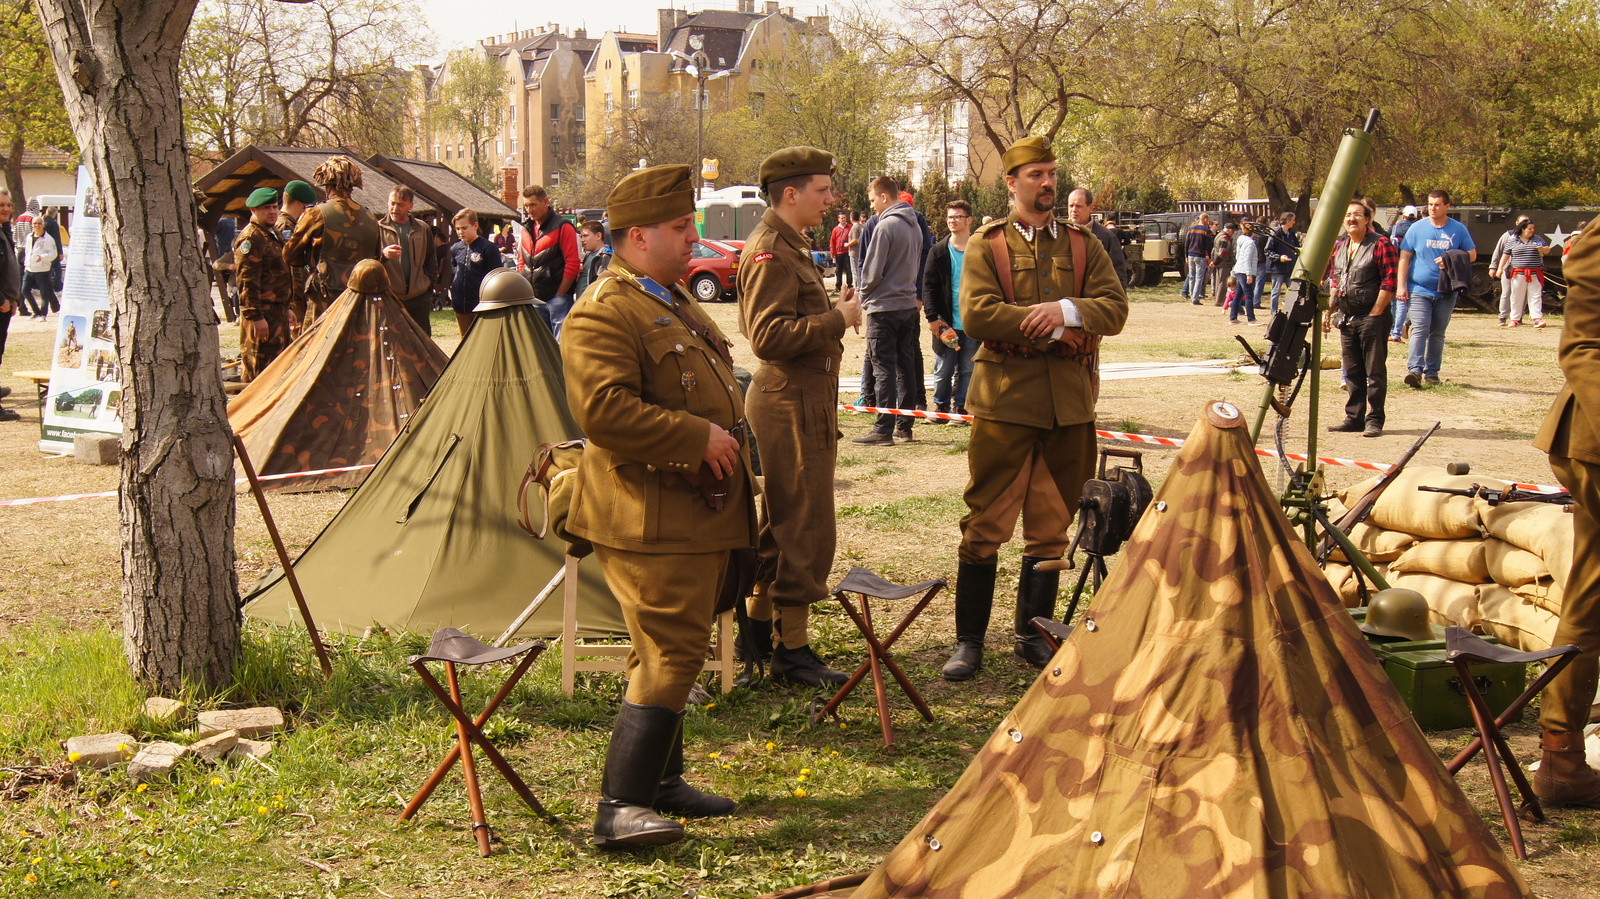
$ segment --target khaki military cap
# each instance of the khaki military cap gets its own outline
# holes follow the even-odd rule
[[[836,169],[836,160],[833,154],[815,147],[797,146],[782,149],[769,156],[760,166],[758,180],[759,188],[766,190],[770,182],[803,175],[832,175]]]
[[[279,195],[276,189],[268,187],[261,187],[253,191],[248,197],[245,202],[246,207],[252,209],[278,202]]]
[[[1002,159],[1003,170],[1009,174],[1021,166],[1034,163],[1055,161],[1056,158],[1045,138],[1041,136],[1023,138],[1013,143],[1005,152]]]
[[[619,181],[608,196],[606,209],[609,228],[616,231],[668,221],[695,212],[695,199],[690,167],[686,165],[660,165],[633,171]]]
[[[383,265],[375,259],[363,259],[355,265],[348,282],[348,287],[362,294],[381,294],[389,291],[390,283]]]

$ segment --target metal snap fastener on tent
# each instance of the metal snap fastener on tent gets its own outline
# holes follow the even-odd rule
[[[1018,729],[1013,728],[1008,730],[1008,734],[1014,743],[1020,743],[1023,739],[1023,735]]]
[[[1103,845],[1104,841],[1104,837],[1102,833],[1097,830],[1090,835],[1090,842],[1097,846]]]

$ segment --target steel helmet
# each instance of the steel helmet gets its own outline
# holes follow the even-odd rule
[[[1405,588],[1390,588],[1378,592],[1371,599],[1362,631],[1370,635],[1415,641],[1430,640],[1436,638],[1428,620],[1429,608],[1424,597],[1417,591]]]
[[[527,278],[512,268],[499,268],[486,275],[480,285],[479,301],[472,311],[477,313],[520,305],[528,305],[537,303],[533,288]]]

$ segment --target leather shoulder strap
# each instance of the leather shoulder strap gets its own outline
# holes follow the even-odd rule
[[[1016,301],[1013,280],[1011,258],[1006,239],[1006,224],[1002,224],[988,233],[988,239],[991,246],[998,280],[1006,304],[1015,305]]]
[[[1075,299],[1083,297],[1083,292],[1087,262],[1087,246],[1085,235],[1076,228],[1068,227],[1070,251],[1074,260],[1073,270],[1074,274],[1074,291],[1072,295]]]

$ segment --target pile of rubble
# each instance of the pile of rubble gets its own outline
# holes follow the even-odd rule
[[[194,723],[185,735],[196,738],[186,743],[164,740],[142,742],[126,732],[76,736],[65,741],[66,758],[74,765],[103,768],[126,763],[129,775],[136,781],[144,782],[166,775],[186,757],[214,765],[226,758],[263,758],[271,752],[273,744],[264,738],[284,729],[284,716],[278,708],[259,707],[247,709],[202,711],[193,715]],[[176,728],[188,723],[191,710],[181,701],[153,696],[145,705],[145,716],[155,727]]]

